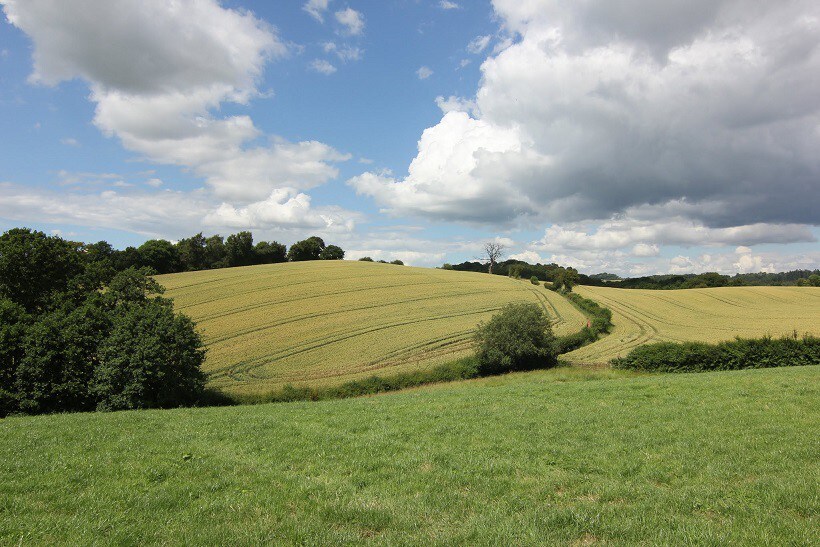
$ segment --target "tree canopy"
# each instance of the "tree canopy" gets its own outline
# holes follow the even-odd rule
[[[110,273],[113,250],[106,244],[80,245],[30,230],[17,229],[0,236],[0,404],[0,415],[16,412],[30,413],[181,406],[195,403],[203,394],[205,377],[200,368],[205,355],[201,339],[190,319],[174,311],[171,301],[161,296],[162,288],[149,275],[169,254],[169,246],[156,240],[140,247],[155,259],[151,268],[139,269],[129,268],[117,273]],[[56,270],[52,264],[63,265]]]

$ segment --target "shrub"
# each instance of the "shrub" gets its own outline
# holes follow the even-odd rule
[[[141,305],[132,304],[124,305],[116,313],[111,334],[103,341],[99,349],[99,363],[94,370],[90,389],[100,410],[113,410],[147,408],[165,408],[196,404],[204,391],[205,375],[200,369],[205,356],[202,342],[190,318],[174,312],[170,301],[158,298]]]
[[[490,322],[480,324],[475,335],[477,349],[478,369],[480,375],[495,374],[511,371],[553,367],[558,363],[554,345],[554,338],[549,321],[542,308],[533,303],[507,304]]]
[[[401,260],[398,259],[391,261],[390,264],[404,266],[404,262]]]
[[[537,276],[532,276],[530,280],[533,285],[538,285],[540,284],[539,280]]]
[[[367,256],[358,259],[359,261],[368,262],[374,262],[374,261],[371,257]]]
[[[732,370],[786,366],[820,365],[820,338],[806,334],[802,339],[796,337],[748,339],[741,338],[716,344],[693,342],[680,343],[664,342],[640,346],[632,350],[627,356],[613,359],[610,364],[615,368],[664,372],[695,372],[717,370]]]

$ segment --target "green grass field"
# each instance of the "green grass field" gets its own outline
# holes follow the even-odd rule
[[[379,544],[654,545],[816,545],[820,504],[820,367],[800,367],[723,373],[637,376],[624,373],[566,368],[434,386],[396,394],[346,400],[220,408],[18,417],[0,421],[0,545],[108,544],[219,545],[375,543]]]
[[[234,394],[264,393],[288,383],[314,386],[340,383],[375,374],[388,374],[429,367],[467,355],[471,350],[471,336],[478,322],[487,319],[507,302],[527,300],[540,303],[553,319],[555,332],[562,335],[579,330],[587,319],[561,296],[531,283],[482,274],[348,261],[312,261],[157,276],[178,309],[196,320],[209,350],[205,370],[211,374],[211,385]]]
[[[737,336],[749,337],[774,336],[809,333],[820,335],[820,288],[808,287],[736,287],[676,290],[642,290],[578,286],[574,292],[596,301],[612,310],[614,327],[610,335],[593,344],[567,354],[564,358],[577,363],[605,363],[614,357],[626,355],[633,347],[652,341],[690,341],[715,342],[732,339]]]

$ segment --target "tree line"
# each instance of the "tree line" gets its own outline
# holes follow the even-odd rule
[[[160,274],[295,261],[322,260],[342,260],[345,254],[343,249],[335,245],[326,245],[322,238],[315,236],[296,242],[288,249],[284,244],[274,241],[261,241],[255,244],[251,231],[243,231],[224,238],[220,235],[204,236],[202,232],[174,243],[161,239],[152,239],[137,247],[130,246],[122,250],[115,249],[106,241],[88,244],[75,243],[78,249],[85,254],[88,260],[105,264],[115,271],[121,271],[133,267],[138,268],[147,267]]]
[[[508,259],[497,263],[488,261],[468,261],[458,264],[445,263],[441,268],[447,270],[465,271],[489,273],[517,278],[529,278],[552,283],[554,288],[560,288],[569,292],[576,284],[595,284],[583,282],[590,278],[571,267],[564,267],[554,263],[533,265],[523,261],[512,259]]]
[[[554,263],[533,265],[519,260],[509,259],[495,264],[491,273],[489,260],[468,261],[458,264],[444,264],[441,269],[490,273],[498,275],[527,278],[535,277],[541,281],[555,282],[564,280],[568,275],[572,284],[614,287],[632,289],[647,289],[662,290],[719,287],[739,286],[820,286],[820,270],[795,270],[786,272],[770,273],[763,272],[728,275],[712,272],[697,274],[654,275],[635,278],[621,278],[616,275],[607,273],[588,275],[580,273],[571,268],[566,268]]]
[[[741,286],[820,286],[820,270],[793,270],[788,272],[768,273],[764,272],[737,274],[731,276],[713,272],[708,272],[699,274],[659,275],[605,281],[597,279],[590,283],[580,284],[594,284],[633,289],[649,289],[662,290]]]

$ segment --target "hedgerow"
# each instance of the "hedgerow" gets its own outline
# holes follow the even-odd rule
[[[611,310],[600,305],[596,302],[573,293],[568,293],[566,297],[589,318],[588,325],[577,332],[556,338],[555,345],[558,354],[563,354],[593,342],[610,331],[613,325],[611,321],[612,315]]]
[[[645,345],[637,347],[624,357],[615,358],[610,362],[613,368],[661,372],[696,372],[813,365],[820,365],[820,338],[807,334],[801,338],[796,336],[779,338],[766,337],[757,339],[741,338],[716,344],[693,342],[676,343],[672,342],[664,342]]]

